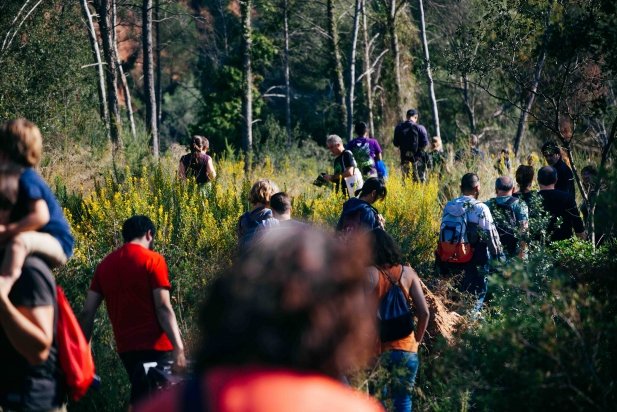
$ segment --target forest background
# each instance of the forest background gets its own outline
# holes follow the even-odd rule
[[[601,218],[615,221],[615,174],[612,149],[617,127],[615,76],[617,69],[617,5],[611,0],[339,0],[305,1],[298,0],[86,1],[4,0],[0,5],[0,120],[23,116],[39,124],[45,137],[45,156],[40,169],[62,200],[77,238],[76,256],[57,276],[78,309],[97,263],[119,243],[119,226],[132,213],[150,214],[160,228],[158,247],[171,265],[174,304],[185,336],[195,338],[194,315],[204,287],[233,257],[236,218],[247,206],[247,192],[252,179],[269,176],[294,196],[294,211],[298,216],[329,228],[335,223],[342,199],[330,191],[310,185],[319,172],[329,170],[331,161],[323,146],[328,133],[350,138],[352,122],[363,120],[384,148],[391,173],[388,198],[382,206],[388,227],[431,289],[446,298],[455,293],[433,273],[431,264],[441,205],[456,194],[460,177],[467,171],[479,172],[487,199],[499,168],[499,151],[510,148],[513,170],[548,140],[558,140],[577,175],[578,197],[609,212]],[[615,244],[572,241],[550,246],[535,245],[529,260],[502,269],[491,279],[492,299],[484,319],[461,328],[452,341],[433,335],[425,348],[416,393],[416,410],[518,410],[522,404],[528,409],[610,410],[615,401],[616,340]],[[403,184],[396,169],[396,152],[391,146],[393,128],[410,107],[418,108],[430,135],[441,135],[448,155],[444,170],[425,184]],[[100,313],[93,344],[103,387],[72,407],[78,410],[118,410],[127,397],[128,384],[113,349],[113,339],[107,318]],[[220,177],[206,196],[173,178],[179,157],[194,132],[208,136]],[[486,158],[454,162],[454,152],[467,149],[471,135],[478,136]],[[580,185],[578,169],[592,163],[600,170],[594,187]],[[586,226],[594,233],[593,214]]]

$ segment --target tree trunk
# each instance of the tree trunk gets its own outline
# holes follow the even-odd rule
[[[153,0],[143,0],[142,9],[142,23],[143,63],[145,104],[146,108],[146,130],[151,140],[152,153],[156,159],[159,155],[159,140],[156,115],[157,115],[154,76],[154,59],[153,52],[152,29]]]
[[[366,88],[366,94],[369,125],[369,130],[372,137],[375,132],[374,127],[373,102],[372,83],[372,78],[370,56],[370,45],[369,41],[367,20],[366,5],[366,0],[362,0],[363,35],[364,51],[364,68]]]
[[[474,104],[471,100],[469,93],[469,82],[467,74],[461,75],[461,91],[466,112],[468,117],[470,132],[472,134],[476,134],[477,125],[476,124],[475,111]]]
[[[112,0],[102,0],[98,3],[99,25],[101,36],[105,65],[108,111],[110,118],[109,124],[112,147],[114,152],[122,148],[121,133],[121,122],[116,84],[117,86],[117,58],[114,46],[114,33],[113,22],[115,18],[113,15],[114,9]]]
[[[349,86],[347,96],[347,136],[350,141],[353,137],[353,126],[354,104],[354,98],[356,78],[355,74],[356,56],[356,52],[358,36],[360,16],[362,11],[362,0],[355,0],[355,9],[352,36],[351,47],[349,61]]]
[[[155,0],[154,19],[156,42],[156,76],[155,80],[156,100],[157,116],[156,114],[157,126],[157,130],[160,134],[160,130],[162,115],[162,76],[161,53],[161,45],[160,22],[160,0]]]
[[[111,139],[109,127],[109,114],[107,104],[107,99],[105,87],[105,73],[103,68],[98,41],[95,30],[92,15],[89,8],[87,0],[80,0],[81,7],[83,16],[87,25],[88,32],[88,36],[94,60],[96,64],[98,75],[98,80],[97,87],[99,99],[99,113],[106,129],[107,137]]]
[[[401,92],[402,86],[401,86],[400,63],[400,55],[398,38],[396,30],[396,25],[397,9],[396,0],[390,0],[387,21],[387,29],[389,34],[394,66],[395,82],[393,97],[395,101],[395,107],[397,111],[397,116],[402,116],[401,97]]]
[[[343,70],[340,51],[338,41],[338,34],[334,12],[334,0],[327,0],[327,9],[328,31],[329,48],[331,52],[330,57],[330,62],[331,74],[334,79],[334,89],[335,99],[338,106],[338,120],[340,124],[346,124],[345,120],[346,116],[345,92]]]
[[[251,19],[252,5],[252,0],[241,0],[240,3],[242,23],[242,45],[243,67],[243,82],[242,87],[243,91],[242,106],[243,118],[244,116],[242,139],[242,145],[245,161],[245,173],[249,173],[251,166],[252,138],[252,78],[251,59],[252,37]]]
[[[290,72],[289,53],[290,53],[289,46],[290,48],[289,33],[289,0],[284,0],[284,65],[285,87],[285,104],[286,122],[287,142],[287,146],[291,148],[292,142],[291,110]]]
[[[123,89],[125,97],[125,102],[127,111],[127,115],[129,122],[132,137],[135,139],[136,137],[136,129],[134,119],[134,115],[132,107],[132,102],[130,90],[128,84],[125,73],[123,69],[122,64],[118,50],[117,45],[118,44],[116,34],[116,19],[117,15],[116,10],[116,2],[117,1],[113,0],[113,14],[114,18],[113,23],[114,30],[113,43],[114,51],[117,58],[117,71],[120,77],[121,82]]]
[[[437,102],[435,95],[434,85],[430,63],[430,58],[426,32],[425,16],[424,13],[423,0],[419,0],[420,18],[420,24],[422,41],[424,50],[426,74],[429,88],[429,94],[431,101],[435,135],[437,136],[441,136],[440,132],[439,117]]]

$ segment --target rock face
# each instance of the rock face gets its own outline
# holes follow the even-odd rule
[[[430,317],[427,329],[427,334],[430,339],[428,341],[435,339],[439,335],[443,336],[449,345],[454,344],[454,333],[459,325],[462,321],[464,317],[453,311],[449,311],[440,297],[432,293],[425,284],[421,280],[421,284],[430,312]]]

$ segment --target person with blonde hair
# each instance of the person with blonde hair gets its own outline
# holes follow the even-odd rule
[[[190,153],[181,157],[178,169],[178,175],[180,179],[185,180],[189,177],[193,177],[198,185],[202,185],[211,181],[216,178],[216,173],[212,159],[207,153],[209,146],[209,140],[205,137],[197,135],[192,137],[191,144]]]
[[[249,193],[249,201],[251,205],[251,210],[243,214],[239,219],[237,229],[239,250],[246,248],[250,243],[258,229],[265,228],[278,225],[278,220],[274,218],[270,206],[270,199],[274,194],[279,192],[279,188],[275,183],[268,179],[261,179],[254,183]]]

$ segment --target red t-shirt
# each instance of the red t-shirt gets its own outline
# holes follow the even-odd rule
[[[356,391],[326,376],[283,369],[271,369],[264,367],[246,366],[248,367],[219,367],[208,372],[202,380],[202,390],[203,401],[208,410],[222,412],[320,412],[327,411],[350,412],[382,412],[383,408],[378,402],[364,394]],[[136,412],[147,412],[180,411],[185,390],[183,385],[177,385],[168,390],[158,393],[151,399],[136,407]]]
[[[153,289],[164,288],[170,289],[168,270],[164,257],[140,245],[127,243],[107,256],[99,265],[96,270],[90,288],[94,292],[101,294],[104,298],[114,333],[118,353],[139,350],[149,350],[168,351],[174,349],[159,323],[156,315],[153,294]]]

